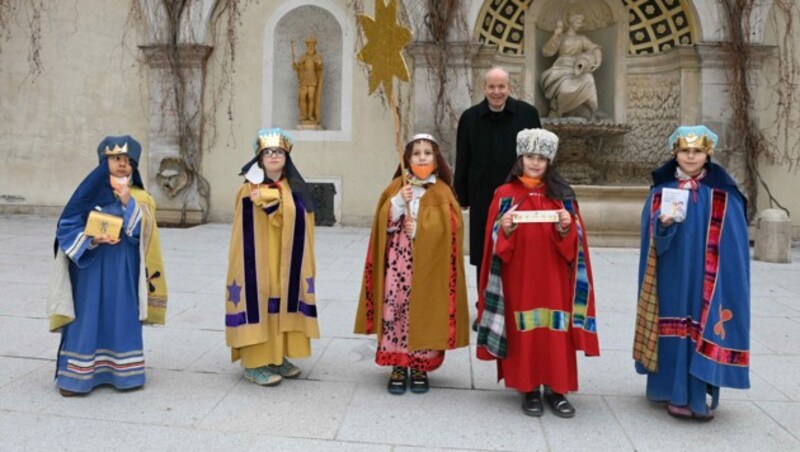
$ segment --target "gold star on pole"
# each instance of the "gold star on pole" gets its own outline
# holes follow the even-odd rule
[[[367,40],[366,44],[357,55],[358,59],[372,67],[369,80],[369,93],[373,94],[381,83],[391,103],[394,76],[403,81],[409,81],[410,77],[407,66],[402,54],[402,50],[412,39],[411,30],[398,24],[396,20],[397,1],[391,0],[387,4],[382,0],[375,0],[375,20],[364,14],[358,15],[359,22]]]

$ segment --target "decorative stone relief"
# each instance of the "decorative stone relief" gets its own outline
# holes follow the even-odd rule
[[[616,182],[625,184],[636,183],[647,183],[650,171],[658,164],[669,158],[669,151],[666,144],[667,138],[674,129],[679,125],[681,112],[681,96],[680,73],[676,71],[663,75],[630,75],[628,81],[627,118],[631,131],[625,136],[624,146],[614,150],[606,157],[615,163],[608,165],[609,175],[609,182]]]

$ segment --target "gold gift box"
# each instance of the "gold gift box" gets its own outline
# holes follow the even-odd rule
[[[280,199],[280,191],[276,188],[266,186],[262,186],[259,188],[261,200],[266,203],[270,203]]]
[[[108,214],[93,210],[89,214],[84,232],[85,235],[92,237],[107,236],[114,240],[120,239],[119,238],[123,222],[123,218],[118,216]]]

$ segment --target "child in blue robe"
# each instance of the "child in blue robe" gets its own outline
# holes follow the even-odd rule
[[[639,297],[633,355],[638,373],[647,375],[647,398],[653,401],[664,401],[669,415],[710,421],[717,406],[721,387],[749,389],[749,346],[750,298],[749,244],[746,217],[746,201],[729,174],[711,160],[718,137],[705,126],[681,126],[673,133],[669,141],[675,157],[653,172],[653,184],[642,214],[641,246],[639,280]]]
[[[63,396],[89,393],[98,385],[109,384],[118,389],[133,389],[145,385],[145,371],[141,322],[163,323],[167,289],[163,282],[163,266],[145,269],[145,250],[159,248],[153,200],[144,190],[137,167],[141,152],[141,145],[128,135],[103,139],[98,148],[99,164],[80,184],[68,202],[57,224],[55,246],[56,260],[51,282],[48,309],[51,330],[62,334],[57,360],[56,384]],[[108,234],[87,235],[85,230],[90,211],[97,211],[123,219],[118,238]],[[155,283],[164,291],[156,302],[148,307],[148,293],[156,291]],[[146,277],[149,270],[151,282]]]

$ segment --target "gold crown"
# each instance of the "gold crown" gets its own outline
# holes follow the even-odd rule
[[[704,134],[699,136],[692,132],[691,132],[684,136],[678,136],[674,145],[674,151],[686,148],[693,148],[700,149],[710,155],[712,155],[714,150],[714,142]]]
[[[258,149],[257,153],[259,153],[263,150],[270,147],[282,149],[288,153],[292,148],[292,144],[289,138],[285,135],[281,133],[271,133],[264,135],[260,135],[257,140],[258,144]]]
[[[103,152],[105,156],[119,155],[128,155],[128,146],[126,142],[122,147],[115,145],[113,149],[108,147],[107,145]]]

